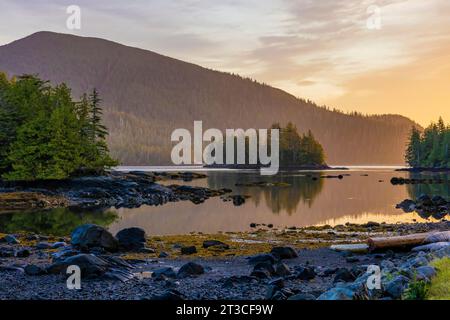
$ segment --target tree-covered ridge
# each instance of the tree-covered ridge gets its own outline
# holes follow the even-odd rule
[[[95,88],[90,95],[84,94],[80,102],[72,101],[71,90],[64,84],[53,86],[35,76],[26,75],[16,78],[8,79],[5,74],[0,73],[0,174],[3,179],[10,180],[31,180],[64,179],[81,172],[101,171],[106,167],[114,166],[118,163],[110,157],[106,142],[107,130],[102,124],[101,100]]]
[[[450,167],[450,125],[445,124],[442,118],[440,118],[437,123],[433,123],[422,132],[415,128],[412,129],[407,147],[405,159],[408,165],[412,167],[443,167],[445,168]]]
[[[280,166],[316,166],[325,165],[325,154],[322,146],[315,138],[309,129],[306,134],[299,135],[296,126],[289,122],[286,127],[282,127],[277,123],[272,125],[272,129],[280,129],[279,153],[280,161]]]

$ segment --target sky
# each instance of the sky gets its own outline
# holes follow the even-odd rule
[[[368,114],[396,113],[407,116],[424,126],[441,116],[450,122],[450,0],[223,0],[219,1],[195,0],[100,0],[96,1],[86,0],[0,0],[0,46],[39,31],[51,31],[103,38],[153,51],[210,68],[240,74],[282,89],[298,97],[312,100],[319,104],[346,111],[356,111]],[[69,16],[66,11],[69,5],[77,5],[81,10],[81,28],[74,30],[67,28],[66,22]]]

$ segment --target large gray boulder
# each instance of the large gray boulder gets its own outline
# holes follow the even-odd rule
[[[146,234],[144,230],[136,227],[131,228],[123,229],[116,234],[116,238],[118,239],[119,245],[120,250],[129,251],[138,251],[145,248],[146,240]]]
[[[73,246],[88,251],[92,248],[102,248],[107,251],[112,252],[116,252],[118,249],[118,240],[114,238],[112,234],[104,228],[97,225],[91,224],[88,224],[77,227],[72,233],[71,238],[71,242]]]
[[[72,265],[78,266],[80,269],[83,277],[90,277],[101,276],[105,274],[109,267],[108,263],[104,260],[91,254],[80,254],[68,258],[62,261],[56,262],[47,268],[47,271],[52,274],[65,273],[68,267]]]

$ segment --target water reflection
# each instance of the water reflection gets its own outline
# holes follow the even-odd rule
[[[114,233],[123,228],[137,226],[144,228],[150,235],[177,234],[185,234],[193,231],[211,233],[222,231],[247,231],[251,222],[271,224],[277,227],[294,226],[305,226],[321,224],[339,224],[348,222],[361,223],[369,221],[388,222],[393,223],[398,222],[425,221],[416,213],[406,213],[394,207],[406,198],[416,198],[421,194],[440,195],[449,198],[450,186],[446,184],[392,186],[389,180],[394,176],[408,176],[408,174],[395,172],[391,170],[358,170],[328,174],[351,174],[343,179],[321,179],[313,180],[312,176],[320,174],[303,172],[291,173],[281,173],[276,176],[260,176],[258,172],[244,172],[228,171],[208,172],[208,178],[189,182],[185,184],[217,188],[231,188],[233,193],[251,196],[243,206],[235,207],[231,202],[224,202],[218,198],[213,198],[199,205],[184,201],[153,207],[145,206],[135,209],[115,209],[102,212],[75,212],[65,209],[58,209],[46,212],[0,214],[0,232],[14,233],[20,231],[28,231],[45,234],[66,235],[76,226],[85,223],[94,223],[106,226]],[[289,186],[258,187],[236,186],[236,184],[248,184],[261,181],[289,184]],[[172,181],[166,183],[181,183]]]
[[[294,213],[300,203],[304,204],[311,208],[316,197],[322,191],[324,180],[322,179],[312,180],[312,174],[296,174],[281,172],[275,176],[261,176],[256,173],[243,174],[238,172],[231,172],[225,175],[216,172],[209,175],[207,183],[210,188],[221,188],[225,187],[233,190],[235,194],[249,195],[252,202],[257,206],[261,203],[261,197],[274,214],[278,214],[281,212],[286,212],[290,215]],[[267,187],[262,187],[256,186],[252,187],[235,185],[247,185],[258,182],[265,182],[274,184],[276,186]],[[320,176],[316,172],[313,176]],[[281,184],[285,186],[277,186]]]
[[[92,223],[107,227],[118,220],[118,212],[109,210],[97,212],[78,212],[64,208],[52,209],[54,210],[43,211],[4,213],[0,213],[0,231],[6,233],[29,232],[39,234],[59,236],[64,236],[68,235],[79,225],[87,223]]]
[[[450,199],[450,183],[447,182],[450,181],[450,174],[412,174],[408,177],[411,179],[421,179],[425,178],[429,179],[432,178],[435,180],[441,180],[445,183],[427,184],[411,184],[407,185],[408,194],[411,199],[415,200],[419,197],[424,194],[432,196],[439,195],[445,198]]]

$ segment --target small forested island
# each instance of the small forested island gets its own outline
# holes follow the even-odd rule
[[[330,169],[325,160],[326,156],[323,147],[315,138],[311,130],[309,130],[305,133],[299,134],[297,127],[289,121],[286,126],[282,127],[279,123],[274,123],[270,129],[279,129],[279,167],[283,170],[297,170],[301,169],[310,170],[323,170]],[[248,161],[249,142],[246,136],[245,144],[246,160],[246,164],[237,164],[236,155],[235,158],[235,164],[219,164],[207,165],[204,167],[215,168],[249,169],[261,168],[261,164],[249,164]],[[224,155],[226,151],[224,147]]]
[[[410,170],[417,171],[434,169],[437,170],[449,170],[450,166],[450,126],[445,124],[442,118],[440,118],[437,123],[433,123],[424,130],[423,133],[414,127],[411,132],[405,156],[406,162],[411,168]]]
[[[17,78],[8,79],[6,75],[1,72],[0,77],[0,174],[2,179],[11,181],[27,181],[65,179],[86,172],[101,172],[106,168],[117,165],[117,161],[111,158],[106,142],[107,130],[102,121],[101,100],[96,88],[89,94],[84,94],[79,101],[73,101],[70,88],[64,84],[53,86],[33,75],[24,75]]]

